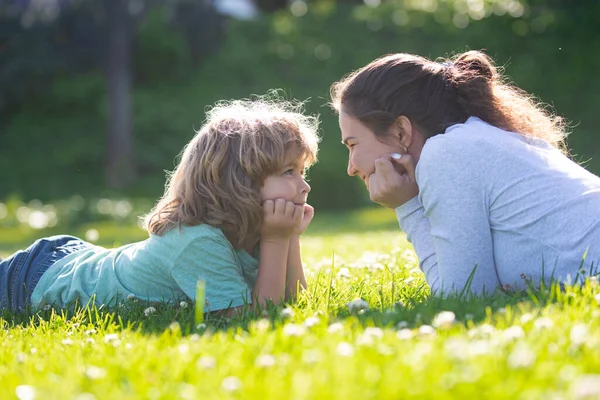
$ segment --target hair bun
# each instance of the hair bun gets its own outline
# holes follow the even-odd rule
[[[482,52],[478,51],[468,51],[457,56],[454,61],[455,67],[462,71],[469,71],[476,74],[491,80],[496,77],[496,69],[491,58]]]

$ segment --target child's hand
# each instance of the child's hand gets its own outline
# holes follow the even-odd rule
[[[263,223],[261,229],[261,240],[266,241],[283,239],[288,240],[302,221],[303,217],[303,207],[295,205],[293,202],[281,198],[274,200],[266,200],[263,204]]]
[[[380,158],[375,161],[375,172],[369,176],[368,187],[371,201],[390,208],[395,208],[405,203],[409,200],[418,195],[419,189],[415,177],[415,165],[411,156],[407,154],[401,155],[395,153],[388,159],[384,158]]]
[[[314,208],[310,205],[308,204],[304,204],[303,209],[303,216],[299,224],[294,231],[294,235],[300,236],[307,228],[311,222],[314,216]]]

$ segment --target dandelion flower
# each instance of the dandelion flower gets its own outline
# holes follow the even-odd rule
[[[600,397],[600,375],[596,374],[587,374],[581,376],[575,381],[573,383],[571,389],[574,399],[592,399]]]
[[[204,369],[212,369],[216,367],[216,360],[215,358],[211,356],[206,355],[199,358],[196,363],[197,367]]]
[[[514,340],[522,338],[525,334],[524,329],[520,326],[516,325],[510,327],[503,331],[503,337],[508,340]]]
[[[304,321],[304,325],[309,328],[311,328],[316,325],[320,322],[319,318],[313,316],[308,318]]]
[[[291,323],[284,325],[283,331],[284,335],[289,336],[299,336],[303,335],[306,331],[305,327],[301,325]]]
[[[230,376],[225,378],[222,382],[222,387],[225,391],[232,392],[239,390],[242,386],[242,383],[240,379],[234,376]]]
[[[585,343],[588,331],[588,329],[586,325],[582,324],[575,324],[570,331],[570,338],[573,344],[577,345],[581,345]]]
[[[156,309],[153,307],[149,307],[144,310],[144,313],[146,317],[147,317],[151,315],[156,313]]]
[[[329,325],[328,329],[327,329],[329,333],[340,333],[344,331],[344,325],[340,322],[336,322]]]
[[[449,327],[454,323],[456,318],[454,312],[450,311],[442,311],[435,316],[432,323],[433,327],[438,328],[445,328]]]
[[[260,355],[255,361],[255,365],[259,367],[266,368],[270,367],[274,365],[275,365],[276,361],[275,357],[272,355],[264,354],[266,355]]]
[[[284,308],[280,313],[280,317],[283,319],[289,319],[293,318],[295,314],[292,308],[286,307],[288,308]]]
[[[554,324],[552,320],[553,319],[551,319],[547,317],[539,317],[541,318],[537,318],[534,322],[534,329],[539,330],[547,329],[552,328]]]
[[[337,354],[344,357],[351,357],[354,353],[354,349],[352,345],[346,342],[343,342],[339,343],[336,349]]]
[[[36,396],[36,390],[33,386],[27,385],[20,385],[15,388],[17,398],[20,400],[31,400],[35,398]]]
[[[369,304],[364,300],[359,298],[351,301],[352,302],[346,303],[348,308],[351,313],[355,313],[363,310],[367,310],[369,308]]]

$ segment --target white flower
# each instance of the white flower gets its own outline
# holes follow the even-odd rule
[[[20,385],[15,388],[17,398],[20,400],[31,400],[35,398],[36,396],[36,390],[33,386],[27,385]]]
[[[432,326],[428,325],[423,325],[419,327],[419,335],[424,336],[435,335],[436,331],[435,330]]]
[[[178,346],[178,350],[180,354],[187,354],[189,351],[189,345],[185,344],[181,344]]]
[[[474,317],[473,314],[469,313],[465,315],[465,320],[473,320]]]
[[[509,356],[507,360],[508,366],[511,368],[525,368],[529,367],[534,363],[536,358],[536,354],[526,345],[521,343],[514,347],[512,352]]]
[[[184,301],[181,301],[180,304],[180,308],[186,308],[188,307],[188,303]]]
[[[311,328],[316,325],[320,322],[319,318],[313,316],[308,318],[304,321],[304,325],[309,328]]]
[[[196,326],[197,331],[198,330],[202,330],[207,328],[207,325],[205,323],[201,323]]]
[[[275,357],[272,355],[260,355],[260,356],[256,358],[255,363],[256,366],[266,368],[275,365],[276,361]]]
[[[283,319],[289,319],[293,318],[295,314],[292,308],[286,307],[288,308],[284,308],[280,313],[280,317]]]
[[[359,298],[351,301],[352,302],[347,303],[347,306],[350,312],[353,313],[369,309],[369,304],[364,300]]]
[[[379,338],[377,339],[383,338],[384,334],[383,330],[381,328],[375,327],[367,327],[364,331],[364,335],[366,335],[370,336],[374,338]]]
[[[230,376],[225,378],[222,382],[222,387],[225,391],[232,392],[239,390],[242,386],[242,383],[240,379],[234,376]]]
[[[85,331],[85,335],[89,335],[87,336],[94,334],[98,332],[94,329],[90,329]]]
[[[135,299],[135,295],[133,294],[129,294],[127,297],[128,300],[133,300]]]
[[[348,279],[352,278],[352,275],[350,273],[349,269],[345,267],[342,268],[341,267],[336,276],[341,279]]]
[[[534,318],[532,314],[528,313],[524,314],[523,314],[520,319],[522,325],[524,325],[531,321]]]
[[[595,295],[595,299],[598,305],[600,305],[600,293],[599,293]]]
[[[435,316],[432,323],[433,327],[438,328],[446,328],[451,326],[455,321],[455,314],[451,311],[442,311]]]
[[[156,313],[156,309],[153,307],[149,307],[144,310],[144,313],[146,317],[147,317],[151,315]]]
[[[571,389],[574,399],[597,399],[600,395],[600,375],[596,374],[588,374],[580,376],[572,385]]]
[[[46,304],[43,308],[44,311],[48,311],[52,308],[50,304]],[[21,386],[25,386],[27,385],[23,385]]]
[[[570,331],[570,338],[573,343],[573,344],[578,345],[585,343],[588,330],[587,326],[583,324],[575,324]]]
[[[64,345],[71,345],[73,344],[73,340],[69,338],[67,338],[62,341],[63,346]]]
[[[286,324],[283,329],[283,331],[284,335],[289,336],[299,336],[303,335],[306,331],[305,327],[301,325],[290,323],[291,324]]]
[[[327,329],[329,333],[340,333],[344,331],[344,325],[340,322],[336,322],[330,325],[329,325],[328,329]]]
[[[108,334],[104,336],[104,342],[108,344],[109,343],[114,342],[118,340],[118,334],[116,334],[112,333],[114,334]]]
[[[551,319],[547,317],[539,317],[541,318],[537,318],[534,322],[534,329],[539,330],[547,329],[552,328],[554,324],[552,320],[553,319]]]
[[[399,329],[403,329],[407,327],[408,327],[408,322],[406,321],[401,321],[397,323],[396,327]]]
[[[92,366],[88,366],[85,371],[85,374],[88,378],[93,380],[98,379],[104,378],[106,375],[106,370],[103,369],[98,367]]]
[[[525,333],[522,327],[517,325],[510,327],[503,331],[503,337],[508,340],[513,340],[521,338],[525,335]]]
[[[336,351],[340,356],[347,357],[351,357],[354,353],[354,349],[352,345],[346,342],[340,342],[337,347]]]
[[[303,352],[302,359],[302,361],[307,364],[313,364],[321,360],[323,358],[322,357],[321,353],[317,350],[312,349],[308,349]]]
[[[396,337],[401,340],[409,340],[413,338],[414,337],[414,333],[409,329],[405,329],[407,328],[399,330],[396,334]]]
[[[206,355],[199,358],[196,363],[196,366],[203,369],[212,369],[216,367],[216,359],[211,356]]]

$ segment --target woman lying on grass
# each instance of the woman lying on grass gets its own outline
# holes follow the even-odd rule
[[[519,289],[545,281],[574,282],[580,277],[594,273],[600,259],[600,179],[569,159],[564,148],[565,133],[561,119],[549,113],[524,92],[507,84],[487,56],[471,50],[443,63],[433,62],[415,55],[395,54],[381,57],[332,85],[332,104],[338,112],[343,142],[349,149],[348,174],[363,179],[373,202],[395,209],[400,225],[414,246],[432,293],[443,294],[460,293],[464,290],[479,294],[493,292],[497,287]]]
[[[206,122],[184,149],[179,165],[170,177],[165,193],[145,221],[149,236],[147,240],[108,250],[69,236],[57,236],[38,240],[28,249],[18,252],[0,263],[1,308],[19,310],[29,305],[38,308],[48,305],[63,308],[76,304],[85,305],[91,302],[112,306],[128,297],[153,302],[194,300],[197,280],[205,280],[206,300],[205,311],[219,311],[234,314],[235,308],[294,298],[298,289],[306,286],[300,252],[300,235],[311,222],[315,210],[306,203],[310,187],[305,180],[305,170],[316,161],[318,119],[301,114],[299,105],[267,97],[218,104],[208,112]]]

